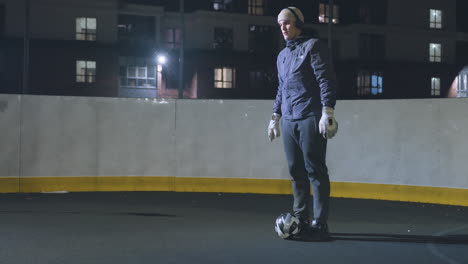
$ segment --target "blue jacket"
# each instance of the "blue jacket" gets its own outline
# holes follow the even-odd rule
[[[336,101],[336,77],[329,60],[328,51],[327,47],[320,41],[314,38],[299,37],[295,39],[287,42],[287,46],[280,52],[277,58],[277,64],[279,83],[276,99],[274,103],[273,112],[279,114],[285,119],[290,119],[294,120],[301,119],[314,115],[320,115],[322,107],[326,106],[334,108]]]

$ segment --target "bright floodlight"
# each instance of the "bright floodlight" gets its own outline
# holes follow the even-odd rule
[[[166,56],[162,55],[158,55],[157,58],[158,64],[166,64],[167,60]]]

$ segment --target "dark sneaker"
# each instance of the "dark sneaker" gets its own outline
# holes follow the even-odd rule
[[[327,223],[320,223],[315,220],[312,223],[312,224],[309,229],[309,234],[310,240],[317,241],[327,241],[331,240],[331,239]]]

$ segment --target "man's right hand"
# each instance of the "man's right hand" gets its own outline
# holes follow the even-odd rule
[[[270,142],[274,140],[273,139],[280,137],[280,121],[281,117],[279,114],[275,113],[273,113],[268,128],[268,136],[270,140]]]

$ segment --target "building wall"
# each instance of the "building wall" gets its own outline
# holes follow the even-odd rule
[[[116,41],[117,8],[116,1],[109,0],[91,1],[90,0],[77,2],[72,0],[59,1],[55,0],[36,0],[31,2],[30,12],[31,14],[30,20],[31,26],[31,38],[42,39],[71,40],[75,39],[76,17],[88,17],[97,19],[97,42],[112,43]]]
[[[180,22],[177,5],[172,4],[166,8],[161,6],[129,4],[115,0],[84,1],[70,0],[31,0],[31,66],[31,79],[35,81],[29,88],[31,93],[42,94],[61,94],[91,96],[119,96],[118,87],[119,70],[116,62],[119,56],[152,57],[156,51],[162,50],[162,32],[167,27],[177,27]],[[427,77],[421,71],[429,69],[432,76],[435,68],[443,77],[452,74],[452,64],[466,65],[457,53],[457,43],[468,42],[468,36],[456,33],[456,1],[431,0],[426,2],[395,0],[379,0],[378,14],[386,13],[386,25],[363,24],[357,20],[359,4],[366,1],[337,1],[340,6],[340,24],[333,27],[333,37],[338,45],[338,56],[335,60],[341,82],[339,97],[347,99],[355,98],[356,74],[363,65],[368,68],[377,64],[377,70],[387,69],[383,98],[418,98],[427,96]],[[186,93],[202,98],[263,98],[266,93],[274,96],[277,87],[272,84],[268,91],[251,89],[248,85],[248,72],[250,68],[268,69],[275,62],[274,58],[265,59],[249,52],[249,24],[276,26],[276,12],[286,5],[297,5],[306,13],[307,29],[317,32],[320,38],[326,40],[328,36],[327,24],[318,24],[316,14],[319,1],[276,1],[267,5],[267,16],[251,16],[246,14],[247,0],[237,1],[232,13],[212,11],[212,1],[188,2],[185,18],[186,34],[185,45],[187,58],[185,62],[193,68],[186,70],[192,75],[186,76],[187,80],[198,80]],[[11,92],[21,84],[21,57],[16,55],[22,54],[21,40],[24,28],[24,0],[0,0],[6,7],[6,26],[5,35],[9,44],[7,52],[16,56],[7,56],[13,74],[8,76],[11,80],[4,82],[2,92]],[[129,14],[155,17],[155,40],[143,45],[126,46],[117,39],[118,14]],[[99,56],[98,71],[99,82],[88,87],[75,89],[71,94],[68,87],[78,87],[74,80],[74,69],[70,62],[76,60],[74,56]],[[360,34],[377,34],[385,37],[385,59],[370,62],[362,59],[359,53]],[[230,91],[212,88],[213,67],[231,65],[236,66],[238,89]],[[97,17],[97,42],[75,41],[75,19],[79,16]],[[213,51],[214,29],[218,27],[233,28],[233,50],[226,52]],[[444,30],[430,30],[429,25],[429,8],[443,9]],[[429,45],[433,42],[443,44],[442,56],[443,63],[429,63]],[[172,98],[177,96],[173,87],[163,87],[169,90],[160,93]],[[272,46],[281,47],[285,44],[279,33]],[[56,41],[51,47],[35,46],[42,41]],[[195,60],[190,61],[189,53],[199,53],[206,57],[195,56]],[[401,83],[402,76],[412,76],[411,82]],[[395,65],[401,65],[410,72],[399,72]],[[44,77],[53,73],[60,76],[51,79]],[[157,94],[153,92],[140,94],[144,96]],[[373,5],[376,1],[367,1]]]
[[[388,25],[393,26],[404,27],[419,30],[429,29],[429,9],[438,9],[443,11],[443,31],[456,31],[456,17],[455,13],[456,9],[456,0],[441,1],[437,0],[414,1],[402,0],[388,0]]]
[[[118,75],[119,69],[118,54],[115,46],[92,43],[74,42],[73,43],[62,41],[58,42],[44,41],[37,40],[32,42],[30,53],[31,62],[29,66],[33,69],[30,74],[30,85],[27,93],[49,95],[65,95],[88,96],[118,96]],[[76,60],[96,61],[96,83],[76,83]],[[88,45],[92,45],[94,48],[89,49]]]

